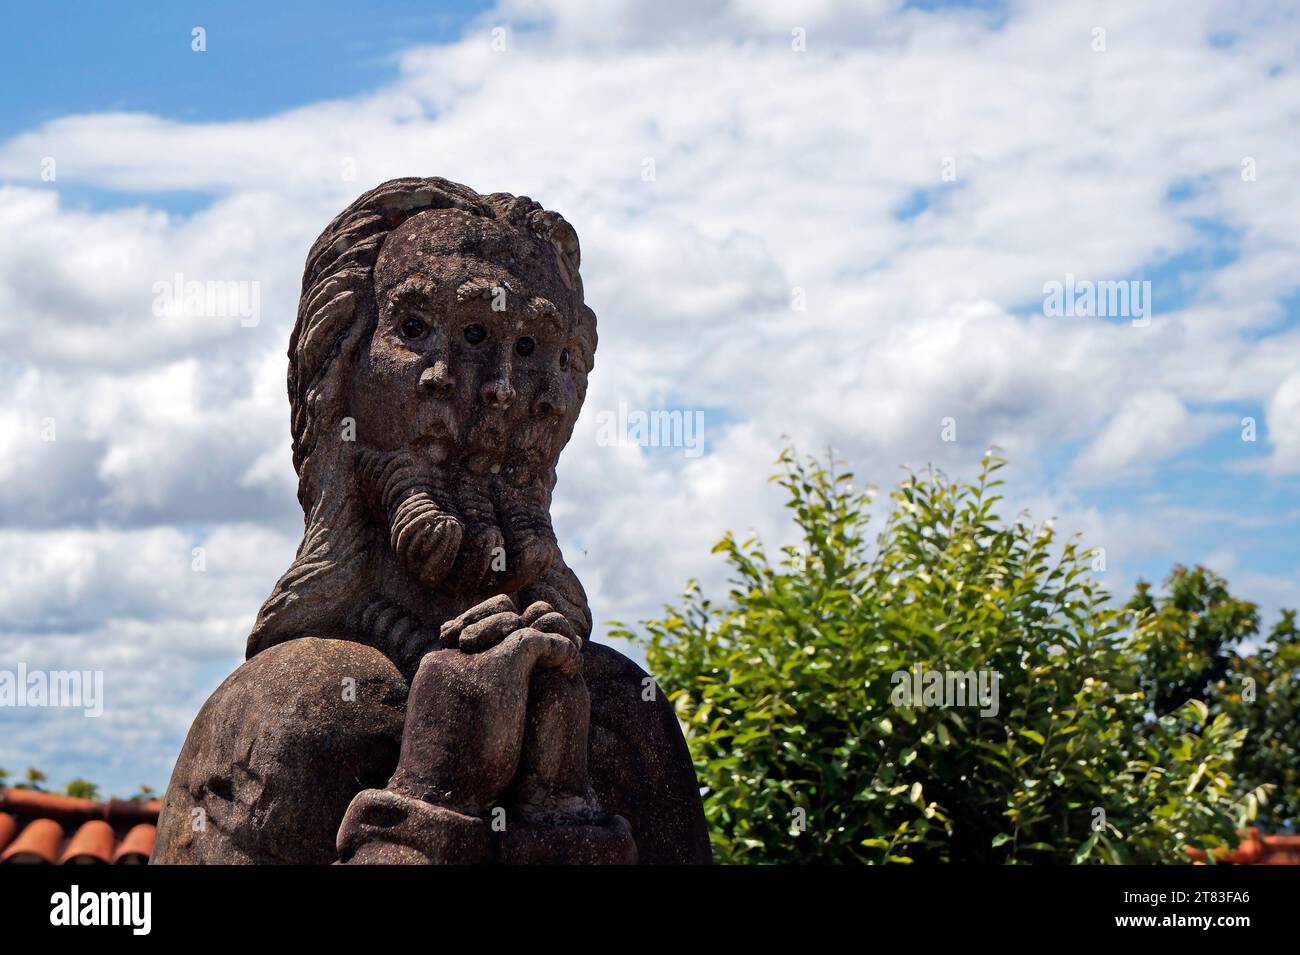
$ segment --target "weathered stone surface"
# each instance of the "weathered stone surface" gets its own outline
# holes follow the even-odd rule
[[[647,674],[633,662],[606,645],[590,644],[584,652],[584,676],[591,698],[591,723],[588,763],[597,800],[607,812],[624,817],[630,822],[642,864],[699,864],[711,861],[710,842],[695,772],[680,726],[666,697],[657,687],[647,700]]]
[[[160,817],[153,859],[154,863],[332,863],[338,823],[355,794],[368,786],[383,786],[396,765],[408,686],[394,665],[375,650],[355,642],[306,638],[278,645],[246,662],[222,683],[198,714],[173,772]]]
[[[306,526],[297,557],[262,608],[248,642],[249,661],[215,693],[192,726],[165,802],[154,861],[453,862],[707,862],[708,840],[690,758],[671,710],[634,665],[610,649],[590,646],[591,616],[582,586],[563,560],[549,516],[557,458],[573,432],[596,349],[595,317],[583,300],[578,239],[564,219],[522,196],[486,195],[438,178],[392,180],[361,197],[331,223],[309,253],[290,351],[289,388],[294,456]],[[328,699],[336,682],[362,678],[375,697],[340,708]],[[207,835],[186,831],[195,808],[211,820]]]

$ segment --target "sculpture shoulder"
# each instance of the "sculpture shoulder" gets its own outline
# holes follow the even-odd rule
[[[407,682],[389,660],[374,649],[352,641],[306,637],[276,644],[248,659],[217,688],[194,719],[172,774],[161,810],[153,858],[154,863],[327,863],[334,860],[337,828],[350,801],[362,789],[384,786],[397,762],[407,699]],[[201,816],[206,825],[196,830],[191,824]]]
[[[591,643],[584,650],[584,677],[591,697],[590,778],[604,809],[629,819],[643,863],[704,864],[711,860],[709,839],[699,790],[690,754],[674,711],[662,691],[638,664],[609,646]]]

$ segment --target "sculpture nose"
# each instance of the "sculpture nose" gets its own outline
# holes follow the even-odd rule
[[[534,414],[543,417],[560,417],[566,412],[567,406],[563,398],[551,390],[547,390],[535,399],[532,410]]]
[[[486,383],[481,390],[481,397],[487,405],[504,410],[508,409],[516,397],[516,392],[505,377],[500,377]]]
[[[426,369],[421,375],[419,385],[421,389],[435,397],[444,399],[450,397],[454,391],[455,381],[446,362],[440,359],[431,367]]]

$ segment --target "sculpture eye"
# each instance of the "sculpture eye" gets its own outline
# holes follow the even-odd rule
[[[417,318],[408,318],[402,324],[400,330],[402,337],[408,339],[416,339],[424,336],[428,330],[427,324],[423,321]]]
[[[534,340],[530,337],[521,337],[516,344],[516,352],[522,356],[528,356],[533,353],[535,346]]]
[[[483,341],[486,337],[486,331],[482,325],[476,323],[466,326],[464,330],[464,338],[470,345],[475,345]]]
[[[560,368],[567,368],[569,363],[569,354],[567,349],[562,349],[559,359]]]

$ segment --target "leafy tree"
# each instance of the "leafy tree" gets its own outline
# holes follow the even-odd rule
[[[1146,581],[1139,581],[1135,594],[1127,606],[1146,615],[1150,639],[1142,659],[1143,678],[1157,715],[1173,712],[1191,699],[1206,700],[1208,684],[1223,680],[1234,657],[1233,647],[1258,632],[1259,616],[1255,604],[1230,596],[1227,581],[1202,566],[1190,569],[1177,564],[1164,582],[1166,594],[1156,597]]]
[[[153,787],[146,784],[141,784],[138,792],[130,797],[130,801],[135,802],[143,802],[152,800],[156,798],[156,792]]]
[[[23,782],[14,784],[12,788],[19,789],[27,789],[39,792],[45,792],[44,785],[47,781],[48,777],[45,773],[33,767],[29,767],[26,772]]]
[[[70,781],[65,788],[65,794],[69,796],[87,799],[96,800],[100,798],[98,785],[86,780],[77,778]]]
[[[1163,583],[1162,592],[1154,594],[1149,585],[1141,581],[1129,606],[1147,616],[1148,644],[1142,658],[1143,682],[1150,692],[1157,712],[1167,712],[1189,699],[1203,700],[1214,714],[1226,714],[1246,732],[1236,761],[1239,792],[1249,801],[1253,787],[1265,783],[1272,787],[1266,821],[1272,827],[1295,828],[1300,822],[1300,638],[1294,610],[1285,610],[1260,646],[1252,651],[1242,646],[1258,637],[1260,620],[1257,605],[1231,596],[1227,581],[1203,567],[1175,566]]]
[[[787,451],[775,480],[783,487],[801,542],[770,558],[761,541],[726,535],[715,549],[731,564],[731,587],[724,602],[714,603],[692,582],[679,606],[644,624],[647,637],[617,626],[614,633],[643,642],[651,670],[674,704],[694,755],[717,857],[724,862],[1183,862],[1185,845],[1222,848],[1247,816],[1250,804],[1232,795],[1231,759],[1244,734],[1197,700],[1155,721],[1148,720],[1137,663],[1149,636],[1089,578],[1087,551],[1024,519],[1004,523],[997,514],[1000,458],[989,455],[974,484],[955,483],[934,472],[909,475],[891,495],[888,517],[873,547],[866,537],[872,493],[857,490],[838,464],[801,461]],[[964,673],[998,687],[977,705],[916,705],[898,697],[908,672]]]
[[[1212,705],[1245,729],[1245,738],[1238,760],[1238,774],[1243,779],[1272,785],[1267,820],[1273,827],[1300,828],[1300,635],[1294,610],[1285,610],[1257,652],[1249,655],[1234,655],[1227,675],[1209,689]]]

